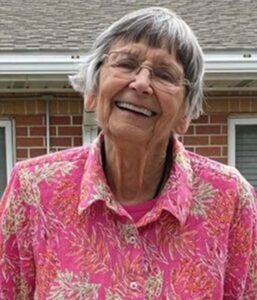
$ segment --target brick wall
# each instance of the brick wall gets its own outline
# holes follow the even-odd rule
[[[228,120],[229,116],[236,115],[238,116],[243,115],[255,115],[257,118],[257,101],[256,96],[248,97],[237,95],[230,95],[224,96],[224,99],[220,99],[220,94],[217,98],[213,97],[212,99],[208,99],[204,108],[205,114],[201,116],[198,120],[193,121],[186,135],[182,137],[182,141],[188,149],[226,164],[228,163]]]
[[[6,101],[0,101],[0,116],[14,119],[15,127],[16,159],[17,161],[41,155],[47,153],[46,136],[46,102],[42,100],[10,100]],[[49,120],[50,126],[50,152],[61,150],[70,147],[77,146],[82,144],[82,121],[83,103],[82,99],[74,98],[69,101],[60,99],[61,97],[57,100],[49,102],[49,108],[50,116]]]
[[[186,135],[181,139],[187,148],[203,155],[208,156],[223,163],[227,163],[227,154],[228,150],[227,141],[227,121],[229,116],[233,114],[257,114],[257,101],[254,99],[246,99],[238,97],[234,99],[227,99],[221,100],[219,95],[219,99],[209,99],[205,108],[206,114],[202,116],[197,120],[193,121]],[[12,117],[15,121],[16,127],[16,154],[17,160],[20,160],[40,155],[46,153],[46,103],[41,100],[9,100],[7,101],[0,101],[0,116]],[[49,106],[50,114],[50,139],[51,151],[55,151],[82,144],[82,124],[83,100],[70,95],[71,100],[67,102],[67,94],[64,100],[58,96],[58,100],[52,101]]]
[[[219,113],[217,114],[210,114],[201,116],[197,121],[193,121],[186,135],[181,139],[187,148],[199,154],[210,157],[223,163],[227,163],[227,119],[228,115],[223,113]]]

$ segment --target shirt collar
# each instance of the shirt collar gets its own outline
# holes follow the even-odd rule
[[[181,143],[174,137],[173,150],[173,159],[172,168],[168,179],[158,199],[155,209],[160,212],[163,209],[168,211],[177,218],[182,226],[184,225],[189,214],[192,200],[192,194],[191,189],[193,174],[190,161],[186,151]],[[84,167],[84,172],[81,183],[81,190],[79,208],[79,213],[81,213],[95,202],[100,201],[104,201],[108,207],[122,214],[123,214],[122,206],[114,200],[114,197],[107,183],[103,168],[101,156],[101,146],[104,137],[101,133],[90,147],[86,163]]]
[[[78,210],[80,214],[90,206],[96,202],[101,201],[105,201],[108,207],[116,211],[120,209],[120,205],[114,201],[113,195],[107,183],[103,168],[102,160],[101,155],[101,147],[103,140],[103,134],[100,134],[93,143],[89,147],[88,156],[85,163],[84,170],[81,183],[80,197],[80,201],[79,205]]]
[[[182,226],[184,226],[191,209],[192,201],[192,190],[193,172],[190,159],[187,152],[181,142],[174,138],[173,155],[173,162],[171,171],[169,177],[159,198],[158,203],[162,209],[164,209],[168,211],[177,218]]]

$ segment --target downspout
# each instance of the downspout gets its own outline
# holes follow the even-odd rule
[[[42,98],[45,101],[46,105],[46,153],[49,154],[50,152],[51,145],[50,144],[50,103],[53,99],[53,96],[51,95],[43,95]]]

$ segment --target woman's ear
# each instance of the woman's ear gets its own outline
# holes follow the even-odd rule
[[[180,135],[182,135],[186,133],[189,127],[191,122],[191,118],[187,117],[183,117],[182,119],[178,121],[177,125],[175,127],[175,132]]]
[[[96,106],[96,98],[94,93],[92,92],[88,92],[90,93],[84,93],[84,106],[86,111],[91,111],[95,110]]]

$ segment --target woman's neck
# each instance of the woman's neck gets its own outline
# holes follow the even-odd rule
[[[161,189],[162,186],[165,181],[169,171],[169,168],[165,167],[166,160],[167,146],[168,142],[165,144],[152,144],[151,142],[146,145],[140,145],[124,141],[121,143],[116,141],[115,139],[106,137],[104,145],[104,168],[108,183],[115,196],[118,201],[124,204],[143,202],[156,196],[156,191]]]

